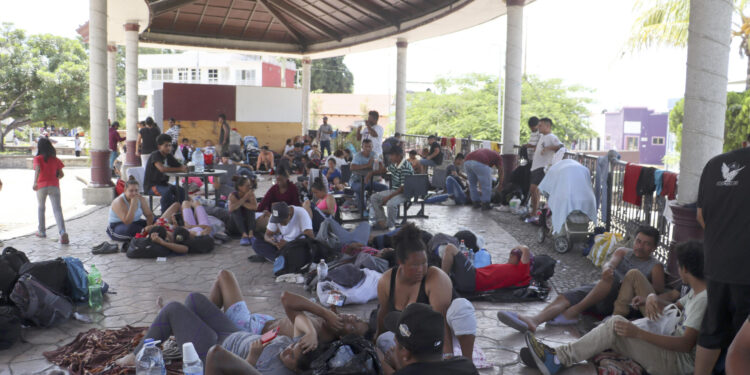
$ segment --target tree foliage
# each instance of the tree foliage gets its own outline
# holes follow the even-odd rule
[[[725,117],[724,140],[724,144],[723,148],[724,152],[730,151],[742,147],[742,143],[750,133],[750,90],[743,92],[727,92],[727,107]],[[675,106],[670,113],[669,127],[671,131],[677,135],[677,151],[681,150],[681,137],[683,125],[684,113],[684,99],[681,99]]]
[[[501,140],[501,127],[498,122],[498,77],[482,74],[470,74],[464,76],[449,78],[441,78],[435,81],[436,92],[411,93],[407,97],[407,132],[413,134],[437,134],[441,136],[479,139],[497,141]],[[532,116],[549,117],[556,123],[553,132],[564,142],[569,143],[574,140],[591,138],[596,134],[589,128],[587,104],[592,100],[587,96],[591,91],[580,86],[567,86],[559,79],[542,80],[534,76],[525,76],[522,85],[521,122],[521,142],[528,140],[529,131],[525,120]]]
[[[60,125],[70,127],[87,126],[89,121],[88,84],[88,57],[80,41],[46,34],[38,35],[28,35],[22,30],[14,28],[12,24],[4,23],[0,28],[0,119],[4,124],[0,133],[0,149],[2,149],[5,135],[11,131],[25,125],[46,121],[53,121]]]
[[[353,75],[343,62],[344,56],[336,57],[323,59],[313,60],[311,66],[311,91],[317,91],[325,93],[352,93],[354,80]]]

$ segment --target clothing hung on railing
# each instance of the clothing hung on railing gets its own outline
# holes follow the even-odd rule
[[[597,209],[600,209],[601,216],[603,224],[607,222],[608,194],[607,182],[609,171],[609,157],[606,155],[597,158],[596,171],[596,177],[594,189],[595,190],[596,204]]]
[[[663,174],[666,172],[662,170],[656,170],[654,173],[654,181],[656,194],[657,196],[661,195],[663,182]]]
[[[671,172],[664,172],[662,179],[662,188],[661,195],[666,196],[670,200],[676,199],[677,182],[678,174]]]
[[[630,203],[640,207],[641,205],[641,196],[637,192],[637,187],[642,168],[640,165],[628,163],[625,169],[625,174],[623,180],[623,191],[622,198],[624,202]]]

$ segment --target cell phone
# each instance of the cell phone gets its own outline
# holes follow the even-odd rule
[[[276,327],[276,328],[272,330],[267,332],[261,336],[261,340],[262,344],[266,344],[276,338],[278,334],[279,328],[280,327]]]

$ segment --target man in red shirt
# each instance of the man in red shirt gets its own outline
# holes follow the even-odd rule
[[[441,269],[452,277],[454,287],[458,292],[469,293],[486,291],[509,287],[527,286],[531,280],[530,273],[530,252],[527,246],[519,246],[511,250],[508,262],[504,264],[492,264],[478,269],[474,267],[473,263],[452,244],[447,244],[442,260]]]
[[[498,153],[490,149],[479,149],[468,154],[465,159],[464,166],[468,181],[471,200],[475,209],[481,207],[483,211],[491,208],[490,202],[492,194],[492,167],[496,167],[498,171],[498,190],[502,189],[503,176],[502,159]],[[481,191],[481,197],[477,187],[477,185]]]

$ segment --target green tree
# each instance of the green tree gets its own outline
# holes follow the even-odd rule
[[[724,152],[730,151],[742,147],[742,143],[750,132],[750,90],[743,92],[727,92],[727,107],[725,117],[724,146]],[[681,150],[681,137],[684,114],[684,99],[681,99],[675,106],[670,113],[669,126],[671,131],[677,135],[677,150]]]
[[[46,34],[40,35],[28,35],[22,30],[14,28],[12,24],[4,23],[0,29],[0,121],[4,124],[0,131],[0,151],[4,149],[4,139],[6,134],[20,127],[38,122],[51,121],[69,127],[87,126],[89,121],[88,92],[88,57],[80,41]]]
[[[626,48],[630,51],[634,51],[659,46],[669,46],[683,48],[687,46],[690,4],[690,0],[637,0],[635,10],[639,13],[633,25],[631,35],[627,42]],[[733,0],[736,17],[740,22],[732,25],[732,37],[740,38],[739,54],[743,57],[750,57],[750,16],[747,12],[748,0]],[[750,58],[747,59],[746,90],[750,88]]]
[[[501,128],[498,122],[498,77],[482,74],[470,74],[465,76],[450,78],[441,78],[435,81],[436,92],[411,93],[407,97],[407,132],[411,134],[431,134],[436,133],[442,136],[466,138],[470,135],[474,139],[501,141]],[[522,86],[521,125],[521,143],[525,143],[530,133],[524,121],[531,116],[550,117],[555,123],[554,131],[563,142],[569,143],[574,140],[594,137],[595,133],[589,128],[586,105],[592,101],[586,96],[591,91],[579,86],[565,86],[560,79],[543,80],[533,76],[525,76]]]
[[[353,75],[343,62],[344,56],[313,60],[311,66],[311,91],[319,91],[325,93],[352,93],[354,80]],[[300,62],[297,62],[299,68]]]

